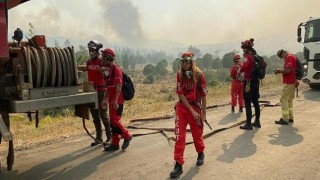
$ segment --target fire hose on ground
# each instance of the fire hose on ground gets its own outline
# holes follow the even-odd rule
[[[161,133],[167,140],[170,146],[170,141],[174,142],[176,141],[175,137],[173,137],[169,136],[166,132],[174,132],[176,128],[160,128],[146,127],[142,127],[132,126],[130,125],[126,128],[133,129],[134,129],[155,130],[153,131],[154,132],[133,134],[134,137],[149,135]],[[221,128],[214,130],[213,130],[208,122],[206,122],[211,131],[211,132],[208,133],[203,135],[203,139],[205,139],[212,136],[213,135],[225,130],[244,124],[247,121],[243,120],[238,122],[237,122],[227,127]],[[140,119],[134,119],[129,122],[140,122],[157,121],[165,119],[175,118],[172,116],[168,115],[163,117],[159,117]],[[260,105],[260,113],[264,108],[265,107],[272,107],[279,106],[281,102],[279,102],[275,104],[271,104],[270,101],[259,101]],[[101,144],[105,144],[92,136],[86,127],[85,123],[85,119],[83,119],[83,126],[87,134],[93,139]],[[231,104],[229,103],[225,104],[224,104],[208,106],[206,109],[212,109],[229,105]],[[192,144],[195,142],[191,141],[190,142],[186,142],[186,145]],[[187,129],[186,132],[191,132],[190,129]],[[251,116],[253,117],[256,115],[254,114]]]

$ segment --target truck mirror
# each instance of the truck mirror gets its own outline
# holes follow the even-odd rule
[[[297,30],[297,37],[298,35],[297,41],[300,43],[302,41],[301,34],[301,29],[300,24]]]
[[[298,27],[297,32],[297,36],[300,37],[301,35],[301,27]]]
[[[300,43],[302,40],[303,39],[299,36],[297,39],[298,42]]]

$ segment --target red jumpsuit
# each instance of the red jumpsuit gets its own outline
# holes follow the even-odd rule
[[[243,82],[239,80],[237,72],[240,70],[242,64],[238,63],[233,66],[232,65],[231,72],[232,83],[231,86],[231,103],[232,107],[236,107],[237,102],[237,98],[240,107],[244,107],[243,92]]]
[[[186,136],[186,129],[188,124],[189,124],[194,142],[195,147],[197,152],[200,153],[204,151],[205,147],[203,140],[203,123],[200,125],[198,125],[192,114],[185,106],[180,100],[176,106],[176,113],[175,130],[176,140],[174,153],[174,157],[175,161],[182,165],[184,164],[184,160],[183,156],[185,148]],[[183,94],[186,98],[195,111],[196,111],[200,114],[200,105],[198,98],[198,94],[199,92],[201,97],[205,97],[207,92],[206,83],[204,77],[202,73],[200,73],[200,78],[201,89],[197,90],[197,84],[193,82],[192,77],[189,81],[186,77],[184,81],[180,81],[180,73],[177,73],[177,87],[176,94]]]
[[[115,96],[116,94],[116,84],[123,84],[123,76],[120,67],[114,65],[110,67],[109,73],[110,73],[106,81],[107,83],[108,95],[109,113],[111,121],[112,133],[112,145],[115,146],[119,146],[119,144],[120,140],[119,135],[123,138],[128,140],[131,136],[129,132],[123,125],[121,122],[121,117],[123,109],[124,98],[123,97],[123,93],[121,90],[118,100],[119,108],[115,109],[113,105]]]

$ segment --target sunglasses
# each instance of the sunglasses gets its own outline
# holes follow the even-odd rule
[[[181,65],[182,64],[189,63],[192,61],[185,59],[184,59],[180,60]]]
[[[97,50],[93,48],[89,48],[89,50],[88,48],[89,52],[99,52]]]

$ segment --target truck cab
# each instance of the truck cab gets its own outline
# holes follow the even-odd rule
[[[297,40],[299,43],[303,43],[303,51],[304,57],[306,60],[306,64],[305,62],[304,68],[306,71],[305,76],[302,80],[302,81],[310,86],[310,88],[315,89],[319,89],[320,87],[320,17],[316,18],[310,17],[308,21],[299,24],[297,31],[297,36],[298,36]],[[302,38],[302,27],[304,27],[304,38]]]

